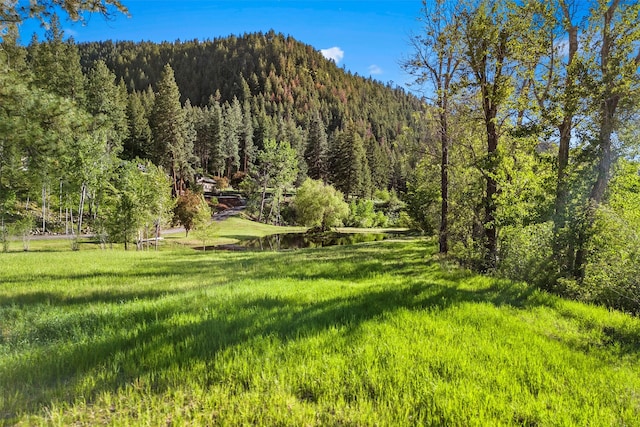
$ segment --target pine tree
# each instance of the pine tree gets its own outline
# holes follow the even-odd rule
[[[321,180],[326,183],[328,176],[328,147],[327,136],[324,124],[318,111],[315,111],[312,116],[309,128],[305,153],[305,159],[307,163],[309,177],[316,180]]]
[[[242,171],[246,173],[249,171],[255,160],[256,152],[254,144],[254,134],[253,119],[249,100],[245,100],[243,106],[243,116],[241,136],[241,147],[243,163],[242,166]]]
[[[362,138],[351,121],[344,131],[338,132],[334,140],[332,151],[332,180],[336,188],[343,192],[347,196],[358,196],[365,197],[371,194],[371,176],[364,147]]]
[[[73,100],[81,104],[84,97],[84,77],[80,63],[80,56],[77,45],[71,40],[66,42],[63,40],[64,34],[58,18],[54,13],[51,19],[51,24],[45,35],[46,41],[40,44],[36,36],[32,40],[29,49],[29,58],[36,84],[40,87],[53,93]]]
[[[152,154],[152,136],[151,129],[140,94],[135,92],[128,96],[127,112],[128,132],[128,137],[125,139],[123,147],[123,158],[128,159],[133,159],[137,157],[144,159],[149,159]]]
[[[94,116],[94,127],[102,133],[106,147],[106,152],[114,156],[121,154],[123,141],[128,137],[127,108],[127,95],[123,84],[116,85],[115,76],[107,67],[103,61],[98,61],[90,72],[87,79],[85,109]]]
[[[223,173],[225,162],[224,163],[223,146],[223,131],[224,121],[222,109],[218,101],[211,99],[210,102],[210,110],[207,118],[208,126],[210,126],[209,141],[208,143],[210,167],[209,171],[221,176]]]
[[[242,126],[242,111],[238,100],[235,96],[231,104],[226,103],[224,110],[224,126],[222,131],[223,135],[223,156],[225,161],[227,178],[231,178],[234,169],[238,169],[240,165],[239,149],[240,139],[240,133]]]
[[[169,171],[172,177],[174,194],[182,194],[185,187],[185,181],[191,179],[194,173],[193,166],[194,161],[193,150],[193,137],[190,133],[184,111],[180,103],[180,93],[175,80],[173,69],[168,63],[164,69],[159,83],[154,106],[152,131],[153,135],[153,162],[162,166]]]

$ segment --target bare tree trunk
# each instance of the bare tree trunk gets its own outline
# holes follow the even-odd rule
[[[47,195],[46,184],[43,184],[42,189],[42,232],[45,233],[46,229],[46,197]]]
[[[486,176],[486,192],[484,204],[485,212],[484,224],[486,241],[485,242],[485,264],[484,269],[489,270],[495,268],[497,260],[497,232],[495,220],[496,208],[495,198],[497,194],[497,182],[493,175],[496,167],[496,158],[499,139],[495,123],[495,114],[493,118],[486,123],[487,131],[487,153],[489,160],[490,168],[489,172]]]
[[[262,193],[261,198],[261,202],[259,215],[258,222],[262,222],[264,207],[266,196],[267,185],[267,181],[266,177],[264,177]]]
[[[584,267],[586,260],[586,247],[589,231],[593,225],[597,208],[602,201],[609,181],[612,161],[611,144],[611,136],[613,132],[614,124],[614,116],[619,100],[619,96],[610,96],[603,102],[601,123],[599,135],[600,156],[597,169],[598,173],[596,180],[591,190],[585,212],[584,223],[580,225],[578,237],[574,268],[574,277],[578,279],[583,279],[585,274]]]
[[[81,195],[79,207],[77,233],[78,237],[80,237],[81,233],[82,222],[84,206],[85,202],[87,187],[85,182],[83,182],[81,188]]]

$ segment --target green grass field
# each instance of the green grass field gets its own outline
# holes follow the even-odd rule
[[[196,251],[173,244],[161,251],[56,251],[0,254],[0,423],[11,425],[305,425],[640,425],[640,319],[616,312],[566,301],[520,284],[473,275],[438,262],[432,242],[412,240],[274,253]]]

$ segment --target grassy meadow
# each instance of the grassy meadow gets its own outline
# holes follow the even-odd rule
[[[419,239],[283,252],[247,252],[197,251],[167,240],[162,251],[83,250],[0,253],[0,424],[13,425],[378,425],[592,425],[640,425],[640,319],[617,312],[567,301],[516,283],[473,275],[438,261],[432,241]],[[231,219],[228,227],[242,228],[242,220]],[[230,230],[226,238],[242,237]]]

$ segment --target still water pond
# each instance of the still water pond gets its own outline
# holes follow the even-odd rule
[[[223,245],[215,247],[215,249],[230,250],[244,250],[273,251],[321,247],[341,245],[350,245],[358,243],[378,241],[393,237],[397,237],[397,233],[347,233],[329,232],[327,233],[297,233],[275,234],[259,238],[241,241],[232,245]]]

